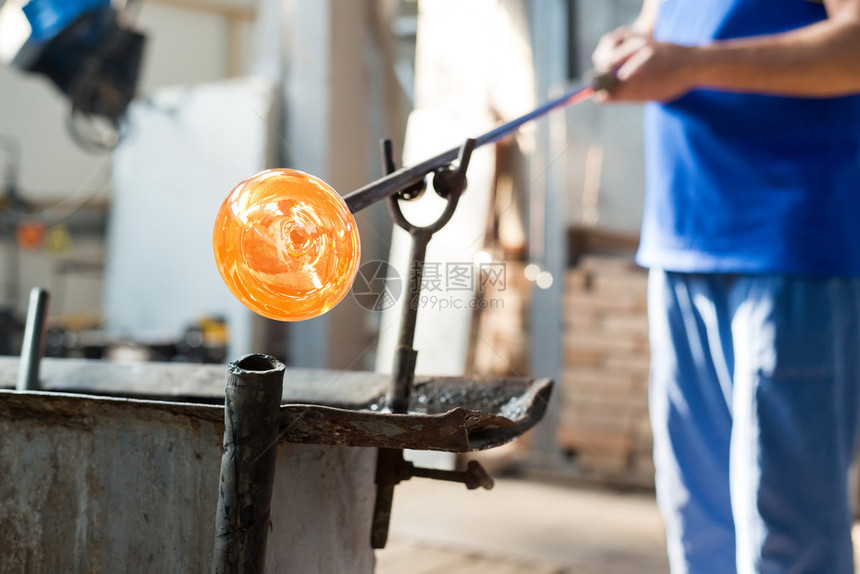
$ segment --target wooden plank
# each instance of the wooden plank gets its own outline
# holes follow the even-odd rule
[[[580,269],[572,269],[567,272],[565,276],[565,284],[566,292],[579,291],[583,291],[587,290],[590,284],[590,275],[587,271]]]
[[[598,457],[621,457],[626,458],[633,450],[633,444],[629,433],[594,431],[593,430],[583,431],[574,425],[562,423],[558,431],[559,442],[567,446]]]
[[[545,565],[516,561],[511,559],[494,557],[485,557],[477,555],[464,555],[460,561],[446,566],[437,568],[424,574],[527,574],[560,574],[562,571],[560,567],[553,565]]]
[[[583,309],[579,308],[576,313],[565,313],[563,319],[568,333],[575,332],[589,332],[598,329],[600,326],[604,315],[603,312]]]
[[[565,568],[555,565],[545,565],[518,563],[508,563],[505,567],[492,571],[487,571],[493,574],[565,574]]]
[[[594,255],[586,255],[581,258],[577,268],[596,274],[627,274],[640,269],[632,257],[624,256],[618,257]]]
[[[583,366],[576,368],[570,368],[563,371],[562,380],[565,389],[572,388],[577,388],[585,390],[594,390],[601,394],[613,394],[625,396],[629,393],[635,380],[633,376],[624,372],[613,373],[604,368]]]
[[[597,292],[619,294],[623,293],[640,294],[645,295],[647,292],[647,285],[648,277],[646,272],[632,270],[628,273],[623,273],[617,272],[613,267],[614,274],[608,275],[594,274],[591,280],[591,290]]]
[[[570,409],[565,409],[564,414],[564,420],[572,425],[581,431],[588,430],[628,434],[637,426],[634,423],[634,417],[629,413],[605,412],[592,412]]]
[[[640,314],[627,314],[623,315],[609,314],[605,315],[600,324],[603,330],[609,332],[636,336],[647,337],[649,333],[649,327],[647,313],[643,312]]]
[[[619,413],[623,412],[637,415],[646,413],[648,404],[647,397],[640,394],[612,394],[604,393],[594,389],[573,388],[564,388],[564,405],[567,412],[573,405],[579,410],[585,409],[609,413]]]
[[[633,294],[625,295],[610,294],[606,295],[593,292],[574,292],[568,294],[564,297],[565,313],[609,311],[623,313],[640,313],[647,310],[646,296]]]
[[[472,555],[463,554],[458,556],[456,560],[443,566],[439,566],[430,570],[424,572],[424,574],[465,574],[479,572],[492,572],[493,570],[486,568],[487,561]]]
[[[383,561],[388,564],[402,560],[406,557],[410,556],[415,549],[415,545],[401,541],[389,539],[388,543],[384,549],[380,549],[375,552],[377,564]]]
[[[617,258],[624,258],[632,262],[634,254],[639,244],[638,234],[618,232],[592,227],[575,227],[568,230],[568,250],[570,258],[574,260],[595,257],[607,258],[609,254]],[[594,255],[601,252],[605,255]]]
[[[566,349],[589,352],[610,352],[614,351],[646,353],[649,349],[649,342],[647,337],[627,335],[600,333],[569,333],[564,336],[564,345]]]
[[[579,368],[584,367],[598,368],[604,365],[605,357],[606,354],[592,350],[572,349],[565,349],[564,353],[566,364],[566,372],[573,374],[578,371]]]
[[[388,548],[376,552],[376,574],[400,574],[407,572],[418,574],[432,574],[438,572],[455,572],[454,568],[458,563],[462,565],[463,555],[454,551],[436,548],[404,544],[397,545],[390,543]]]
[[[606,353],[603,357],[606,370],[613,373],[624,373],[632,376],[637,380],[643,379],[647,381],[650,373],[650,359],[647,353],[634,354],[626,353],[610,354]]]

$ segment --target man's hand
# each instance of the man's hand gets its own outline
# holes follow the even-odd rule
[[[615,69],[616,65],[617,55],[619,48],[629,40],[641,37],[644,39],[645,35],[638,32],[632,27],[625,26],[616,29],[603,35],[592,55],[592,59],[595,69],[599,71],[606,71]]]
[[[604,35],[593,55],[595,69],[601,71],[614,70],[618,81],[611,93],[605,90],[598,91],[595,97],[596,101],[670,101],[683,95],[696,85],[695,49],[674,44],[657,42],[649,35],[639,34],[628,28],[622,28]]]
[[[860,0],[823,0],[828,18],[804,27],[778,34],[718,41],[706,45],[690,47],[655,41],[651,34],[657,15],[656,0],[646,0],[642,15],[633,28],[621,28],[604,36],[593,55],[596,71],[614,71],[619,81],[610,93],[601,90],[594,98],[598,101],[671,101],[698,87],[737,92],[818,98],[860,94]]]

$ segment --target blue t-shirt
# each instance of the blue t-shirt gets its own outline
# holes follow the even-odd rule
[[[696,90],[669,104],[647,104],[645,117],[647,192],[640,250],[637,259],[644,266],[682,272],[757,273],[859,276],[860,268],[860,96],[823,99],[804,99]],[[826,18],[824,6],[812,0],[666,0],[662,3],[655,35],[657,40],[697,46],[716,40],[777,33],[795,29]]]

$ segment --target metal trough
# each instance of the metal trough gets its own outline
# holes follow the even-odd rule
[[[224,367],[155,363],[123,364],[100,361],[45,359],[41,364],[42,392],[13,392],[19,364],[18,359],[0,357],[0,469],[0,498],[0,574],[26,572],[205,572],[211,569],[224,419]],[[456,452],[484,449],[512,440],[541,418],[550,394],[550,381],[500,380],[485,382],[462,378],[416,379],[408,414],[382,413],[390,377],[369,373],[287,370],[278,417],[279,440],[266,565],[270,572],[373,572],[373,554],[369,544],[374,503],[377,448],[446,450]]]

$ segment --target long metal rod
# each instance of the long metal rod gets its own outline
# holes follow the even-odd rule
[[[355,213],[378,201],[393,195],[422,181],[426,175],[437,169],[451,164],[458,156],[461,147],[456,147],[415,165],[399,169],[345,196],[344,199],[351,212]],[[515,132],[523,125],[538,118],[559,107],[580,102],[590,98],[599,83],[599,78],[578,86],[560,97],[550,101],[530,112],[475,138],[477,147],[493,143]]]

